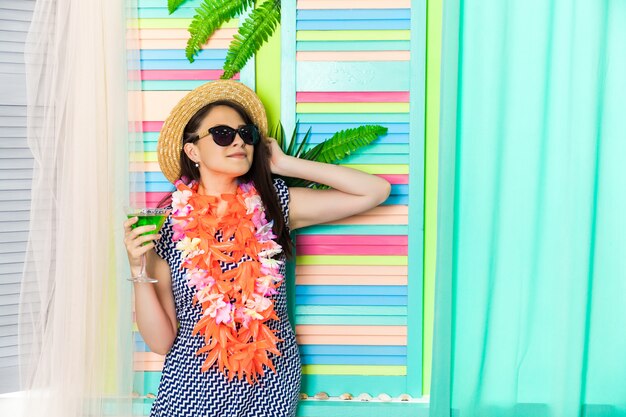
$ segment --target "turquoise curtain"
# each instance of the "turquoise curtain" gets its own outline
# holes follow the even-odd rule
[[[431,416],[488,417],[524,416],[597,417],[626,416],[626,3],[622,0],[510,0],[444,1],[438,231],[438,250]]]

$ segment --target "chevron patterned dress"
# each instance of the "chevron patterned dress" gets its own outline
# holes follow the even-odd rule
[[[268,369],[256,385],[249,385],[244,378],[241,382],[236,378],[229,382],[215,365],[207,372],[203,373],[199,370],[207,354],[197,356],[196,351],[203,346],[203,339],[201,335],[191,336],[192,329],[202,315],[201,304],[192,305],[194,290],[188,286],[181,265],[181,255],[172,239],[172,226],[169,218],[161,231],[162,237],[157,243],[155,250],[169,264],[172,276],[172,287],[179,327],[177,336],[171,349],[166,355],[157,396],[150,413],[150,417],[284,417],[295,416],[300,388],[301,364],[295,336],[287,317],[286,286],[283,282],[275,297],[275,310],[280,320],[274,324],[278,337],[284,341],[276,344],[282,356],[272,356],[277,373]],[[283,180],[275,179],[274,183],[286,223],[288,219],[289,191]],[[235,263],[221,265],[224,271],[232,269]],[[283,264],[281,273],[286,272]]]

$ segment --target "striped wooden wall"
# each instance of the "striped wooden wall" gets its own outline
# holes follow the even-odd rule
[[[423,74],[413,68],[423,68],[423,28],[425,1],[395,0],[301,0],[283,2],[281,80],[281,119],[288,132],[299,119],[299,139],[310,126],[314,145],[339,130],[364,124],[380,124],[390,129],[386,136],[344,161],[346,165],[385,177],[392,185],[392,194],[382,206],[344,221],[308,228],[298,233],[294,317],[303,365],[303,391],[311,396],[322,390],[335,397],[343,393],[398,396],[406,392],[416,398],[421,396],[422,293],[423,107],[414,105],[424,101]],[[163,121],[173,106],[186,92],[207,81],[219,78],[227,47],[238,25],[237,21],[229,22],[212,37],[193,65],[184,58],[188,24],[200,0],[187,1],[173,16],[167,16],[166,0],[139,0],[139,33],[141,40],[141,62],[144,150],[131,155],[131,174],[142,184],[148,204],[154,204],[173,188],[160,172],[156,160],[156,140]],[[135,392],[145,400],[138,402],[138,413],[148,414],[152,398],[157,392],[163,358],[148,351],[140,336],[135,333]],[[241,72],[241,81],[251,86],[255,83],[254,62]],[[302,403],[298,415],[316,415],[311,409],[322,405],[311,401]],[[336,415],[360,415],[342,410]]]
[[[423,84],[412,82],[412,77],[419,81],[420,74],[414,68],[424,64],[424,50],[415,46],[425,43],[423,26],[417,35],[411,31],[417,17],[424,17],[425,2],[413,2],[414,11],[409,0],[300,0],[295,3],[283,2],[282,39],[282,85],[281,118],[287,126],[299,121],[299,139],[311,127],[313,134],[310,141],[315,144],[331,136],[336,131],[365,124],[379,124],[388,128],[388,134],[345,160],[341,164],[384,177],[392,184],[391,195],[383,205],[361,215],[333,223],[307,228],[297,233],[296,295],[295,320],[303,365],[303,391],[310,396],[322,391],[334,397],[346,392],[353,394],[368,393],[374,397],[384,392],[394,398],[406,392],[415,397],[421,396],[421,312],[423,187],[423,107],[414,105],[424,100]],[[417,195],[410,199],[409,173]]]

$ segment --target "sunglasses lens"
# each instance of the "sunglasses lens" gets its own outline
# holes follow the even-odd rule
[[[258,142],[259,138],[258,132],[255,125],[248,125],[241,127],[238,131],[242,139],[245,143],[250,145],[254,145]]]
[[[234,140],[237,131],[227,126],[217,126],[209,130],[212,136],[215,143],[220,146],[229,146]]]

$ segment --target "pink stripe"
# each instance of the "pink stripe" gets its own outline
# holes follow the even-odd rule
[[[141,70],[141,80],[218,80],[222,74],[223,70]],[[233,78],[235,79],[239,79],[239,73]]]
[[[147,192],[145,193],[146,205],[149,207],[156,207],[159,202],[167,195],[171,194],[172,193],[162,192]],[[174,186],[172,184],[172,190],[174,190]]]
[[[143,124],[143,132],[160,132],[161,129],[163,124],[163,121],[144,121]]]
[[[398,102],[409,103],[409,92],[296,92],[296,102],[301,103],[332,103],[339,102],[343,103],[358,102]]]
[[[296,252],[299,255],[383,255],[399,255],[404,256],[408,255],[408,250],[407,246],[372,246],[358,245],[354,246],[336,245],[316,245],[314,246],[308,245],[298,246]]]
[[[374,244],[379,245],[408,245],[408,236],[382,235],[373,236],[369,235],[297,235],[297,242],[298,246],[303,245],[346,245],[350,246],[357,245],[370,245]]]
[[[385,179],[391,184],[408,184],[408,174],[377,174],[377,177],[378,176]]]

